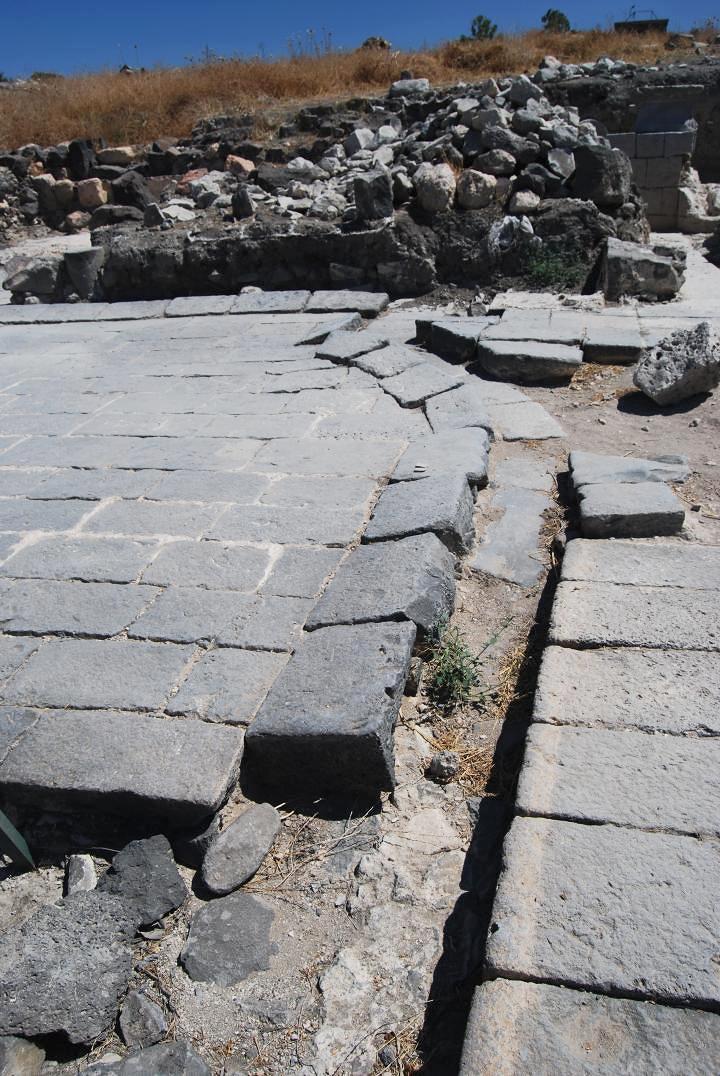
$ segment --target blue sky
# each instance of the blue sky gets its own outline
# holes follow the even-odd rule
[[[190,57],[200,57],[206,48],[221,54],[286,54],[288,40],[309,30],[330,32],[337,47],[355,47],[371,34],[384,35],[396,48],[412,48],[441,42],[467,32],[473,16],[481,12],[491,18],[502,30],[513,31],[537,25],[550,0],[520,0],[513,5],[477,0],[447,8],[433,0],[393,3],[369,0],[358,3],[334,0],[279,0],[265,5],[247,0],[126,0],[122,5],[73,1],[37,0],[30,6],[17,0],[5,0],[0,37],[0,71],[8,76],[27,75],[36,70],[49,70],[65,74],[128,65],[180,64]],[[628,14],[624,0],[610,0],[615,6],[603,8],[587,3],[562,3],[555,0],[576,27],[604,26]],[[656,0],[658,16],[669,17],[671,29],[686,29],[712,15],[714,6],[695,0],[682,4],[677,0]]]

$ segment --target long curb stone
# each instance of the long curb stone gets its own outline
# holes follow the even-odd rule
[[[683,505],[673,492],[664,484],[655,482],[641,483],[599,483],[582,487],[580,491],[579,515],[582,534],[587,538],[642,538],[673,535],[681,531],[685,520],[685,511]]]
[[[353,291],[338,289],[339,290],[317,291],[312,294],[305,307],[306,313],[357,311],[367,317],[375,317],[389,305],[389,297],[386,293],[376,292]]]
[[[632,483],[659,482],[684,482],[691,473],[686,456],[667,456],[656,459],[604,455],[576,450],[569,453],[569,466],[573,483],[576,489],[586,485],[611,482]]]
[[[577,539],[568,543],[562,562],[561,580],[610,583],[643,586],[676,587],[705,590],[720,590],[720,548],[688,543],[642,543],[627,540],[599,541]]]
[[[561,344],[552,344],[533,341],[517,341],[487,340],[481,338],[478,343],[478,362],[484,372],[494,377],[516,383],[529,384],[569,380],[582,364],[582,351],[578,348]]]

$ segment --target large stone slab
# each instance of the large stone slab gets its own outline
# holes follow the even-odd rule
[[[605,996],[543,984],[499,979],[477,987],[466,1034],[459,1076],[502,1073],[506,1076],[553,1076],[559,1072],[581,1076],[606,1076],[623,1073],[646,1076],[661,1072],[681,1072],[690,1076],[704,1076],[714,1068],[720,1045],[720,1017],[715,1014]]]
[[[426,437],[419,441],[412,441],[403,453],[391,476],[390,483],[416,480],[440,474],[462,474],[473,487],[485,486],[487,479],[488,456],[490,445],[489,437],[484,429],[468,428],[454,430]]]
[[[380,333],[363,332],[359,333],[336,332],[329,335],[315,354],[320,358],[324,358],[336,363],[350,363],[353,359],[387,346],[390,341]]]
[[[231,313],[238,314],[298,313],[304,310],[310,297],[310,291],[296,290],[294,291],[284,291],[253,293],[242,294],[236,297],[231,308]]]
[[[581,489],[579,509],[581,531],[586,538],[641,538],[672,535],[682,530],[685,517],[685,511],[682,503],[668,487],[659,482],[635,483],[593,483]]]
[[[371,798],[394,785],[393,731],[408,671],[416,630],[413,623],[390,624],[385,623],[324,628],[308,634],[278,679],[247,733],[248,763],[256,777],[288,793],[298,792],[354,794]]]
[[[579,348],[561,344],[531,341],[515,341],[491,340],[481,338],[478,343],[478,359],[480,367],[489,375],[521,384],[531,384],[566,380],[572,377],[582,363],[583,355]]]
[[[217,541],[173,542],[162,547],[158,555],[145,570],[142,577],[143,583],[164,586],[202,587],[208,589],[230,589],[249,592],[253,591],[265,577],[272,558],[268,550],[250,546],[231,545]]]
[[[338,289],[339,290],[317,291],[312,294],[305,307],[307,313],[357,311],[366,317],[374,317],[385,309],[389,302],[389,297],[386,293],[378,292],[355,291]]]
[[[703,590],[720,590],[720,548],[687,542],[671,543],[642,543],[630,540],[596,541],[577,539],[567,544],[562,564],[561,579],[567,581],[603,582],[632,585],[680,587]]]
[[[518,402],[504,404],[488,403],[488,411],[496,434],[506,441],[529,440],[542,440],[565,437],[564,431],[557,420],[550,415],[543,406],[529,399]]]
[[[287,655],[263,651],[223,649],[208,652],[194,665],[188,677],[166,707],[168,713],[187,715],[230,724],[246,724],[251,720],[287,659]]]
[[[496,324],[490,326],[482,332],[481,341],[490,340],[506,340],[525,341],[529,340],[570,345],[578,345],[583,342],[586,331],[586,317],[582,313],[540,310],[508,310]]]
[[[229,314],[237,298],[235,295],[212,295],[210,296],[195,296],[175,298],[168,303],[165,312],[165,317],[183,317]]]
[[[366,439],[360,452],[357,441],[350,437],[338,437],[331,439],[303,439],[294,442],[283,440],[270,441],[259,451],[255,465],[256,470],[272,474],[280,472],[287,474],[329,476],[355,475],[377,477],[389,473],[398,455],[398,450],[386,441]]]
[[[535,697],[533,720],[560,725],[579,725],[703,736],[720,736],[720,681],[717,676],[718,657],[712,652],[623,648],[591,650],[576,650],[551,645],[544,650]]]
[[[463,384],[450,391],[428,399],[425,403],[425,410],[432,429],[437,434],[452,430],[477,427],[487,430],[490,436],[494,436],[493,423],[487,409],[487,398],[481,386],[472,381]]]
[[[155,819],[163,826],[184,825],[202,821],[217,810],[237,776],[243,751],[243,732],[190,719],[170,720],[139,714],[67,710],[46,712],[28,729],[0,766],[0,789],[9,800],[51,809],[93,809],[147,821]]]
[[[503,510],[503,514],[499,520],[489,523],[483,540],[477,548],[472,561],[472,569],[526,587],[533,586],[545,571],[545,566],[540,549],[539,535],[543,522],[543,514],[553,503],[545,494],[531,490],[516,487],[498,491],[493,499],[492,506]]]
[[[607,455],[575,450],[569,454],[569,464],[573,482],[576,488],[589,484],[613,482],[631,483],[660,482],[681,482],[689,477],[690,471],[686,457],[678,456],[669,456],[653,459]]]
[[[379,378],[392,377],[420,364],[424,361],[422,354],[400,344],[392,344],[377,350],[372,350],[363,354],[352,360],[352,365]]]
[[[673,588],[626,586],[603,583],[561,582],[557,590],[549,628],[549,642],[561,645],[583,647],[630,646],[672,649],[720,650],[720,607],[714,592]]]
[[[636,324],[628,319],[622,319],[630,322],[626,325],[605,324],[603,318],[595,318],[588,322],[587,332],[583,345],[583,359],[587,362],[614,364],[631,364],[638,361],[643,353],[645,342]]]
[[[369,542],[395,539],[432,531],[453,551],[463,552],[471,547],[474,537],[472,492],[463,474],[432,476],[416,482],[400,482],[390,485],[383,491],[362,539]]]
[[[306,626],[309,630],[332,625],[382,621],[410,620],[425,631],[452,612],[455,588],[453,556],[434,534],[423,534],[393,542],[384,542],[360,546],[343,562],[310,616]]]
[[[717,1008],[720,1001],[720,985],[713,956],[717,949],[716,914],[720,873],[720,844],[684,836],[654,834],[613,826],[587,826],[565,821],[517,817],[505,840],[502,872],[498,884],[486,954],[487,968],[491,976],[542,980],[610,994],[623,994],[686,1005]]]
[[[461,385],[465,379],[464,372],[454,374],[439,368],[428,362],[422,362],[394,376],[384,378],[381,383],[383,390],[395,398],[402,407],[418,407],[426,400]]]
[[[698,739],[660,733],[649,735],[642,731],[596,729],[538,724],[529,730],[515,804],[519,813],[565,819],[587,823],[609,823],[641,829],[713,837],[720,835],[720,787],[716,778],[720,764],[720,740],[708,738]]]
[[[18,580],[0,579],[0,600],[3,609],[4,631],[28,634],[60,634],[98,636],[112,636],[126,629],[158,595],[159,591],[152,587],[124,586],[107,583],[89,583],[48,580]]]
[[[307,506],[271,505],[252,506],[230,506],[208,532],[207,538],[240,542],[302,545],[309,544],[319,544],[329,546],[347,545],[356,537],[366,514],[362,507],[339,509]]]
[[[496,319],[481,318],[448,318],[432,322],[430,329],[430,349],[436,354],[452,362],[470,362],[476,357],[478,339],[481,333],[494,323]]]

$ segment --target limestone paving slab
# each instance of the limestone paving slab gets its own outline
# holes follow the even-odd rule
[[[653,1076],[660,1072],[704,1076],[714,1068],[720,1047],[720,1017],[715,1014],[572,990],[545,984],[500,979],[484,983],[476,989],[463,1050],[459,1076],[500,1073],[504,1076],[553,1076],[560,1072],[583,1076],[614,1076],[623,1072],[637,1076]]]
[[[425,631],[452,612],[455,588],[453,556],[433,533],[393,541],[363,545],[354,550],[340,567],[308,619],[306,627],[310,630],[340,624],[353,624],[365,622],[409,620]]]
[[[157,588],[107,583],[91,583],[49,580],[18,580],[0,579],[0,599],[3,611],[3,629],[8,632],[33,635],[52,634],[98,636],[112,636],[123,631],[152,602],[159,592]]]
[[[550,459],[537,460],[520,457],[514,457],[499,461],[495,469],[491,485],[498,487],[515,487],[549,493],[553,491],[555,483],[555,463]]]
[[[376,350],[371,350],[352,359],[352,365],[378,378],[386,378],[395,376],[423,362],[423,357],[421,353],[400,344],[391,344]]]
[[[468,428],[427,436],[421,440],[414,440],[407,446],[390,477],[391,483],[417,480],[440,474],[462,474],[472,486],[478,487],[486,485],[490,442],[486,430],[476,428]]]
[[[700,739],[641,732],[535,724],[529,731],[515,805],[519,814],[544,816],[588,823],[609,823],[645,830],[714,837],[720,836],[720,788],[716,777],[720,763],[720,741],[707,737]]]
[[[591,484],[614,482],[630,483],[661,482],[681,482],[687,479],[691,473],[686,457],[673,455],[652,459],[627,456],[606,455],[577,450],[570,452],[569,463],[573,482],[576,488]]]
[[[389,302],[389,297],[386,293],[378,292],[357,291],[337,289],[337,290],[314,291],[304,308],[308,313],[356,311],[367,317],[375,317],[387,307]]]
[[[687,542],[675,543],[656,543],[627,540],[597,541],[575,539],[567,544],[562,564],[561,577],[563,581],[601,582],[630,585],[680,587],[703,590],[720,590],[720,548]]]
[[[74,528],[93,507],[84,500],[33,500],[22,498],[0,500],[0,531],[6,532],[17,531],[65,531]]]
[[[306,635],[293,658],[277,679],[247,734],[248,761],[257,777],[286,790],[322,792],[354,792],[371,797],[394,786],[393,731],[410,662],[416,631],[414,623],[387,623],[323,628]]]
[[[555,418],[550,415],[543,406],[529,399],[518,402],[508,403],[488,403],[488,410],[496,435],[507,441],[530,440],[542,440],[565,437],[564,431]]]
[[[304,310],[310,297],[311,292],[303,290],[254,293],[247,293],[236,296],[229,312],[235,314],[299,313]]]
[[[576,650],[565,647],[551,646],[544,650],[535,698],[533,719],[540,722],[563,725],[575,725],[665,732],[678,735],[720,736],[720,681],[717,676],[718,659],[716,654],[704,651],[621,648],[614,649]]]
[[[639,361],[645,347],[645,341],[638,328],[632,323],[627,325],[605,324],[603,319],[597,318],[588,323],[587,331],[583,344],[583,361],[607,364],[630,364]]]
[[[228,724],[247,724],[255,714],[275,679],[287,661],[287,655],[265,651],[224,649],[209,651],[193,666],[188,677],[166,707],[167,712],[174,715],[180,714]]]
[[[461,385],[465,379],[464,372],[454,374],[439,368],[426,361],[411,367],[396,375],[384,378],[381,382],[382,389],[398,401],[400,405],[407,408],[418,407],[426,400]]]
[[[448,318],[431,322],[429,333],[429,347],[434,353],[451,362],[469,362],[476,358],[478,338],[483,330],[495,323],[496,319],[480,318]]]
[[[69,710],[42,712],[0,766],[0,789],[12,802],[26,802],[49,809],[76,809],[101,805],[102,809],[129,818],[157,819],[162,825],[187,825],[207,819],[219,807],[238,774],[243,750],[243,730],[186,718],[174,720],[143,714]]]
[[[567,581],[558,585],[549,628],[549,642],[566,646],[586,647],[628,646],[717,651],[720,647],[720,606],[714,592],[706,591]]]
[[[567,380],[578,370],[583,360],[583,353],[579,348],[561,344],[552,344],[533,341],[509,341],[480,338],[477,349],[479,365],[488,375],[518,383],[538,383]]]
[[[505,840],[502,869],[496,895],[486,953],[486,966],[491,977],[521,978],[579,987],[587,990],[702,1007],[717,1007],[720,1000],[720,985],[713,956],[717,949],[716,914],[720,873],[720,845],[716,841],[609,826],[591,826],[542,818],[516,817]]]
[[[676,534],[682,530],[685,518],[684,505],[664,483],[648,482],[644,483],[596,483],[582,488],[580,494],[579,512],[581,533],[587,538],[643,538]]]
[[[452,551],[465,552],[471,547],[474,539],[472,491],[463,474],[442,474],[428,477],[416,482],[400,482],[387,486],[379,498],[362,540],[369,542],[390,540],[433,531]]]
[[[585,319],[581,314],[532,310],[524,311],[510,310],[505,312],[498,322],[482,331],[481,342],[492,340],[532,341],[572,345],[582,344],[586,332]]]

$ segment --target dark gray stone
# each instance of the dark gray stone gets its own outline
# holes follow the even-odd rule
[[[91,892],[69,897],[57,904],[42,908],[21,925],[5,932],[0,950],[0,1034],[30,1037],[63,1031],[72,1043],[90,1043],[105,1033],[115,1020],[118,1004],[132,970],[131,941],[134,931],[131,911],[123,900],[113,895]]]
[[[683,482],[690,476],[690,471],[687,458],[683,456],[667,456],[649,459],[624,456],[604,455],[576,450],[569,454],[569,464],[575,488],[596,483],[619,482],[627,483],[646,482]]]
[[[685,514],[683,505],[672,491],[661,482],[642,483],[598,483],[582,487],[580,491],[580,523],[582,534],[588,538],[640,538],[675,534],[682,530]]]
[[[362,324],[361,314],[357,310],[337,318],[330,318],[317,324],[308,330],[304,330],[301,338],[296,341],[296,345],[308,345],[321,344],[332,332],[343,331],[352,331],[360,328]]]
[[[394,376],[420,364],[424,361],[420,353],[402,345],[390,345],[377,350],[372,350],[352,360],[352,365],[379,378],[385,378]]]
[[[606,299],[614,302],[625,296],[634,296],[649,300],[667,300],[673,298],[680,289],[684,277],[676,262],[669,256],[662,255],[647,247],[609,237],[601,271],[602,286]]]
[[[466,428],[429,436],[420,441],[411,442],[402,455],[391,476],[391,483],[418,480],[442,474],[462,474],[473,487],[483,487],[487,482],[488,455],[490,444],[489,437],[484,429]]]
[[[701,322],[694,329],[677,330],[641,359],[633,376],[634,385],[660,406],[668,406],[700,394],[711,392],[720,384],[720,343],[714,335],[708,322]]]
[[[27,658],[41,645],[39,640],[6,636],[0,636],[0,679],[4,680],[20,667]],[[4,592],[0,581],[0,595]],[[2,626],[7,628],[7,623]]]
[[[123,586],[107,583],[90,583],[48,580],[0,580],[0,596],[6,620],[6,630],[34,634],[76,634],[98,636],[112,636],[124,630],[160,592],[154,587]],[[16,648],[38,648],[27,640],[15,640]],[[0,662],[3,651],[0,639]]]
[[[680,587],[703,590],[720,590],[720,548],[688,543],[638,543],[632,540],[594,541],[577,539],[568,543],[563,558],[561,578],[565,582],[570,580],[651,586]]]
[[[704,1076],[713,1069],[720,1046],[720,1017],[713,1013],[686,1010],[640,1001],[615,998],[543,984],[499,979],[477,987],[465,1039],[459,1076],[477,1076],[481,1073],[533,1074],[551,1076],[552,1072],[572,1073],[576,1076],[595,1076],[625,1073],[647,1076],[660,1072],[681,1072],[689,1076]]]
[[[45,1051],[32,1042],[12,1036],[0,1037],[0,1076],[40,1076],[45,1057]]]
[[[261,588],[263,594],[291,597],[303,597],[312,598],[317,595],[327,577],[337,566],[342,555],[340,550],[334,549],[285,547],[279,559],[275,561],[270,575]]]
[[[98,881],[97,891],[117,895],[127,906],[134,922],[139,926],[146,926],[162,919],[165,915],[179,907],[187,897],[188,891],[174,861],[171,847],[166,837],[157,835],[150,838],[131,842],[115,856],[109,869]]]
[[[458,318],[445,319],[433,322],[430,329],[430,350],[451,362],[457,362],[461,363],[473,361],[476,357],[478,337],[492,322],[485,318]]]
[[[394,542],[384,542],[358,547],[342,564],[307,621],[307,630],[334,625],[391,620],[411,620],[424,631],[451,613],[454,599],[454,558],[434,534],[424,534]]]
[[[258,777],[283,789],[284,796],[291,790],[319,794],[330,792],[371,797],[394,786],[393,731],[409,666],[416,630],[414,624],[385,624],[324,628],[307,635],[275,684],[247,734],[250,767]]]
[[[581,367],[583,356],[580,348],[557,343],[522,341],[486,340],[481,337],[478,343],[478,358],[480,367],[489,375],[521,384],[528,384],[569,379]]]
[[[633,178],[632,168],[629,158],[620,150],[607,146],[597,145],[579,145],[574,149],[575,169],[571,182],[572,192],[575,198],[593,201],[599,208],[617,208],[628,201]]]
[[[384,378],[381,383],[382,389],[395,398],[402,407],[419,407],[425,400],[454,388],[462,383],[465,377],[464,373],[455,373],[447,372],[427,362],[422,362],[396,375]]]
[[[393,187],[392,178],[389,172],[384,169],[356,175],[353,182],[355,203],[358,219],[365,221],[374,221],[392,216],[394,211],[393,200]]]
[[[487,410],[488,403],[486,395],[482,386],[471,380],[449,391],[428,399],[425,403],[425,410],[432,429],[437,434],[450,430],[469,428],[484,428],[493,438],[493,422]],[[522,395],[518,392],[518,399],[523,400]]]
[[[151,559],[157,548],[156,544],[117,538],[104,538],[58,537],[54,536],[42,539],[19,551],[0,567],[0,575],[19,578],[62,579],[76,579],[91,582],[132,582]]]
[[[364,540],[370,542],[399,538],[433,531],[452,551],[465,552],[472,546],[474,537],[472,492],[463,474],[432,476],[417,482],[399,482],[385,488],[364,534]]]
[[[144,1049],[132,1050],[121,1060],[109,1064],[100,1062],[89,1067],[84,1071],[90,1076],[152,1076],[211,1076],[211,1070],[188,1044],[177,1041],[170,1041],[151,1046]]]
[[[310,297],[310,292],[303,290],[277,291],[248,293],[237,296],[230,312],[236,314],[296,313],[303,311]]]
[[[543,514],[553,502],[543,493],[518,487],[498,491],[493,500],[493,507],[505,509],[503,516],[497,521],[489,523],[483,540],[478,546],[472,561],[472,569],[526,587],[533,586],[545,571],[545,565],[541,555],[539,534],[543,523]]]
[[[269,551],[247,546],[233,546],[217,541],[175,542],[165,546],[143,573],[143,583],[175,587],[200,587],[213,590],[233,590],[253,592],[265,576],[270,560]],[[157,591],[152,587],[149,592],[154,596]]]
[[[20,740],[23,735],[38,719],[38,713],[29,709],[5,707],[0,707],[0,759],[4,759],[12,747]]]
[[[122,1005],[119,1016],[119,1023],[123,1041],[129,1046],[149,1047],[159,1042],[166,1036],[168,1025],[163,1010],[140,990],[132,990],[126,997]]]
[[[385,309],[389,302],[389,297],[386,293],[378,292],[354,291],[337,289],[333,291],[315,291],[306,305],[305,309],[308,313],[356,311],[366,317],[374,317]]]
[[[192,980],[210,982],[224,987],[247,979],[252,973],[270,968],[270,959],[278,948],[269,938],[275,914],[268,903],[247,893],[239,892],[217,899],[198,910],[193,916],[187,941],[179,959]]]
[[[287,659],[286,655],[252,650],[221,649],[208,652],[193,667],[188,677],[166,707],[168,713],[189,715],[230,724],[245,724],[251,720]]]
[[[583,360],[589,362],[615,364],[629,364],[638,361],[642,356],[645,346],[644,340],[639,330],[634,324],[622,325],[604,324],[600,317],[589,322],[586,336],[583,345]]]
[[[254,875],[261,865],[281,828],[281,819],[276,809],[269,803],[252,804],[215,837],[204,856],[202,867],[202,879],[207,888],[215,895],[225,895],[240,887]]]

